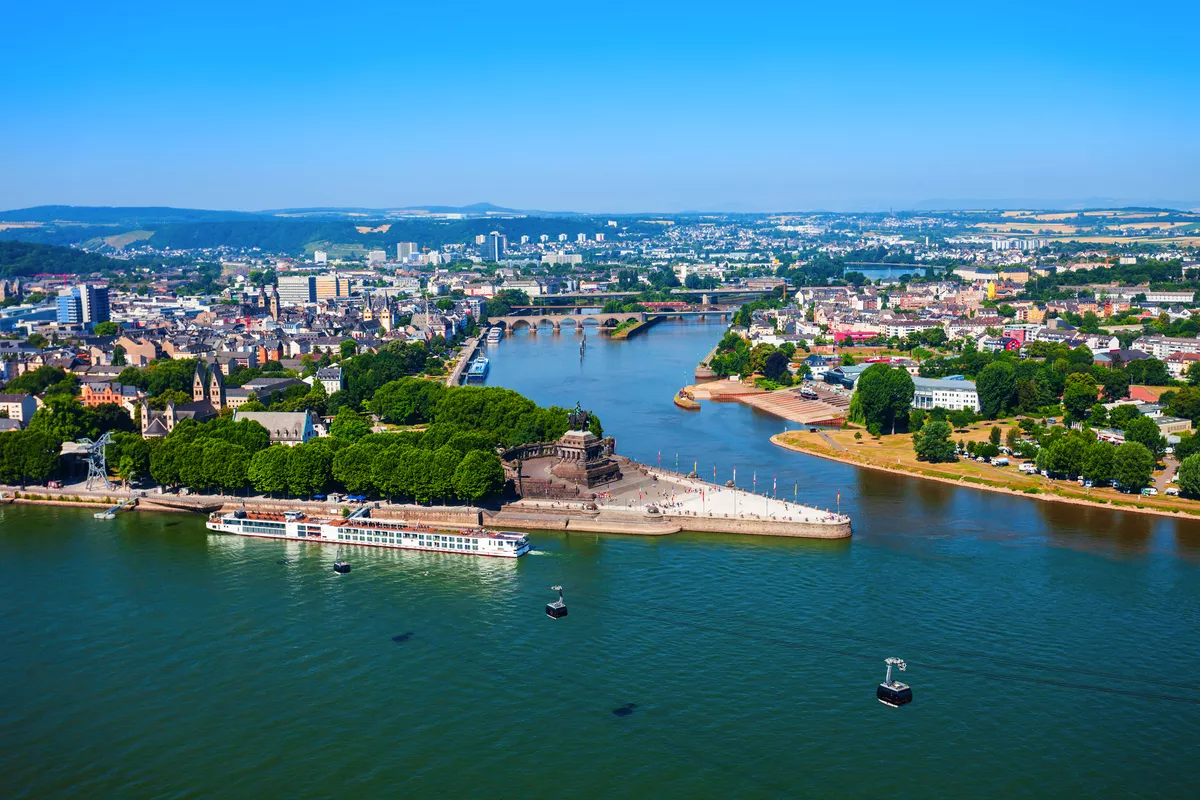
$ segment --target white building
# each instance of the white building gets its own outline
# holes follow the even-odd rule
[[[7,418],[20,422],[24,425],[28,424],[37,409],[37,400],[30,394],[0,394],[0,410],[7,411]]]
[[[387,258],[386,250],[371,250],[368,255],[368,262],[371,264],[377,265],[385,263]]]
[[[913,377],[914,395],[912,403],[913,408],[928,410],[938,407],[953,411],[969,408],[978,413],[980,406],[975,382],[963,380],[943,380]]]
[[[1200,339],[1194,338],[1186,338],[1168,337],[1160,335],[1152,335],[1150,336],[1143,336],[1134,341],[1133,348],[1147,353],[1160,360],[1164,360],[1169,356],[1176,353],[1200,353]]]
[[[328,255],[326,251],[316,250],[314,253],[314,262],[317,264],[327,264],[328,260]]]
[[[281,443],[291,446],[306,443],[317,435],[310,412],[246,412],[239,409],[234,412],[234,421],[247,420],[256,421],[268,430],[271,443]]]
[[[416,243],[412,242],[400,242],[396,244],[397,252],[397,261],[401,263],[407,262],[414,254],[418,252]]]

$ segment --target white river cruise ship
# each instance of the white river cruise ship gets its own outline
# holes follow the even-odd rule
[[[346,545],[357,545],[443,552],[510,558],[517,558],[530,551],[526,534],[478,529],[442,529],[415,523],[365,518],[327,520],[312,518],[299,511],[272,513],[237,510],[232,512],[211,514],[206,524],[208,529],[238,535]]]

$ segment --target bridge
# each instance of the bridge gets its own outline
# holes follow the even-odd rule
[[[626,321],[644,322],[648,315],[644,312],[597,312],[584,314],[552,314],[536,316],[526,316],[514,315],[492,318],[489,321],[492,325],[503,325],[507,333],[525,327],[534,330],[543,326],[552,326],[554,330],[560,330],[564,324],[580,327],[590,323],[603,328],[614,327]]]

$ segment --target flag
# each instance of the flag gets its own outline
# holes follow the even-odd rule
[[[698,462],[694,460],[693,473],[695,473],[698,475]]]
[[[661,451],[659,451],[657,456],[658,466],[661,466]]]
[[[733,482],[736,486],[736,465],[733,469]]]
[[[838,490],[837,493],[837,501],[840,505],[840,490]]]
[[[773,490],[772,488],[773,494],[777,489],[777,476],[773,476]]]
[[[756,488],[756,469],[752,474],[752,483],[755,488]]]

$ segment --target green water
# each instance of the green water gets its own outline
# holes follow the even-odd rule
[[[1052,505],[867,472],[775,449],[765,439],[783,423],[736,405],[707,405],[698,415],[675,410],[670,395],[720,332],[711,325],[661,325],[634,341],[612,344],[592,335],[582,366],[575,334],[517,336],[492,349],[491,383],[513,386],[545,403],[582,401],[598,411],[622,453],[649,460],[715,463],[723,481],[736,463],[741,484],[754,475],[822,506],[837,502],[854,517],[855,538],[837,543],[694,535],[654,538],[534,533],[536,553],[515,561],[435,554],[353,550],[351,575],[335,576],[328,547],[210,535],[195,516],[128,514],[108,523],[71,509],[0,507],[0,777],[10,797],[785,797],[1191,797],[1200,754],[1200,680],[1193,679],[1200,622],[1200,530],[1185,523]],[[873,699],[888,654],[908,658],[915,703],[893,711]],[[564,583],[571,615],[557,622],[541,614],[552,583]],[[1134,694],[1086,691],[1089,683]]]

